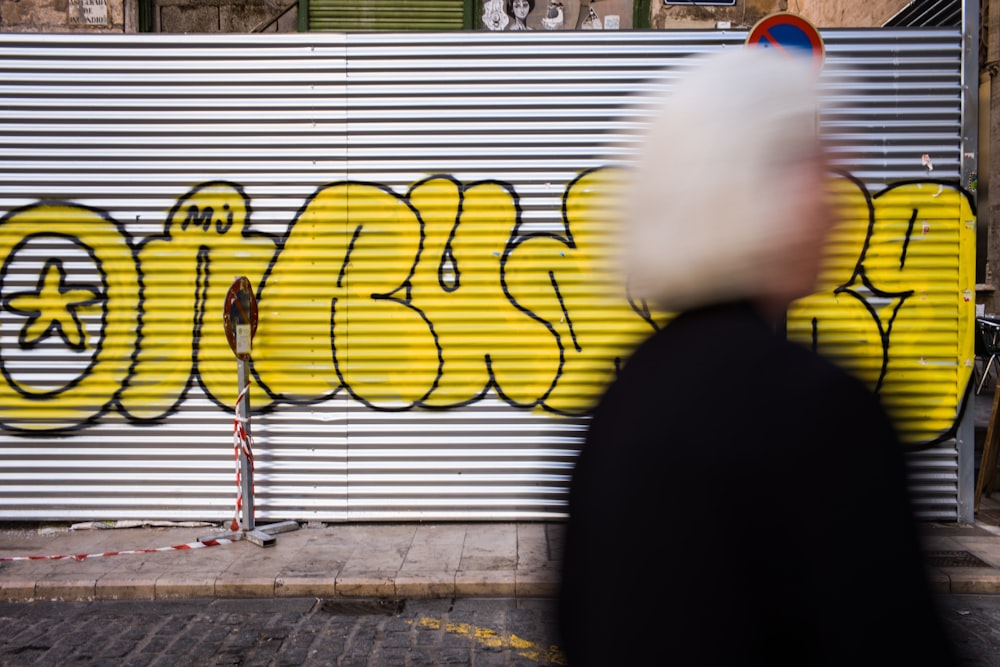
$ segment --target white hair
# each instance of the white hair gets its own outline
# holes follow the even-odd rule
[[[805,59],[780,55],[772,49],[741,47],[708,56],[656,101],[653,119],[639,138],[640,152],[620,209],[626,231],[625,268],[632,295],[670,311],[760,295],[772,286],[784,252],[792,248],[785,240],[795,226],[797,203],[803,197],[823,194],[794,192],[796,180],[789,177],[800,160],[818,156],[818,88],[815,68]]]

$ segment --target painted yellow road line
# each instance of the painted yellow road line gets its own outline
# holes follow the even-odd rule
[[[443,630],[450,634],[471,637],[482,645],[491,648],[511,648],[520,656],[541,664],[554,665],[568,665],[567,658],[557,646],[541,647],[514,634],[504,635],[490,628],[479,627],[465,623],[446,622],[438,618],[423,617],[418,620],[410,622],[422,627],[433,630]]]

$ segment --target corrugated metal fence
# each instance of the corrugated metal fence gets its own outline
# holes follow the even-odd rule
[[[258,518],[343,520],[544,519],[563,516],[567,481],[586,421],[583,414],[635,340],[653,330],[648,316],[605,280],[603,244],[591,213],[632,148],[608,144],[643,121],[625,106],[635,94],[652,88],[659,71],[681,72],[689,55],[742,45],[741,32],[553,33],[369,33],[235,36],[106,36],[0,35],[0,236],[4,259],[0,287],[0,519],[221,518],[231,515],[235,496],[231,412],[236,399],[236,366],[222,330],[222,301],[233,276],[248,275],[258,292],[261,325],[254,343],[253,417]],[[962,226],[972,212],[961,190],[961,35],[954,30],[826,31],[828,72],[852,74],[829,88],[839,110],[826,121],[852,180],[858,224],[838,246],[849,281],[830,275],[830,300],[791,317],[790,331],[828,351],[869,360],[857,370],[893,401],[910,443],[925,446],[912,457],[924,474],[914,480],[927,518],[957,517],[961,460],[954,435],[972,354],[963,259],[973,247]],[[936,204],[929,229],[945,229],[913,287],[891,283],[920,300],[924,283],[944,284],[934,308],[915,311],[904,344],[888,334],[886,317],[858,324],[843,298],[877,309],[901,304],[861,281],[858,258],[867,253],[871,277],[880,237],[868,232],[881,192],[900,181],[918,181],[897,205],[919,213],[918,231]],[[943,375],[913,375],[930,358]],[[730,398],[720,386],[719,413]]]

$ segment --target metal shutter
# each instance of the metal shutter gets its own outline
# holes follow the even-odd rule
[[[628,161],[628,153],[605,155],[608,141],[643,118],[623,114],[623,105],[663,68],[676,71],[690,54],[742,46],[742,32],[392,33],[388,32],[242,36],[0,35],[0,238],[5,238],[0,317],[0,519],[222,519],[232,514],[235,492],[231,433],[237,369],[221,333],[220,301],[236,273],[250,274],[260,292],[261,330],[255,345],[255,386],[253,396],[258,518],[344,520],[531,520],[563,517],[567,483],[587,418],[557,415],[575,395],[598,392],[609,371],[607,355],[596,373],[588,356],[609,323],[627,322],[634,337],[645,324],[624,305],[595,307],[578,288],[594,277],[565,237],[564,204],[597,168]],[[936,178],[959,182],[962,157],[961,33],[950,30],[825,31],[828,68],[862,72],[853,85],[831,90],[841,108],[834,122],[844,163],[873,194],[898,181],[927,179],[919,154],[933,152]],[[914,478],[927,518],[957,518],[973,462],[952,437],[911,456],[928,473]],[[352,283],[392,312],[385,318],[339,300],[339,314],[358,313],[350,322],[330,318],[332,289],[343,299]],[[29,307],[75,308],[79,327],[27,329]],[[358,220],[383,220],[390,214],[406,229],[424,224],[422,246],[384,226],[352,245]],[[447,201],[467,186],[466,235],[449,246]],[[521,293],[495,277],[504,256],[523,259]],[[489,360],[508,377],[489,381],[482,339],[511,356]],[[947,271],[968,248],[958,235],[938,259]],[[434,364],[463,370],[454,384],[434,384]],[[531,383],[558,366],[562,393]],[[956,367],[944,392],[955,407],[963,387]],[[536,355],[502,342],[530,339],[544,343]],[[560,312],[549,270],[555,273],[568,307]],[[375,335],[386,322],[414,337]],[[952,332],[947,354],[971,354]],[[431,307],[412,308],[436,279]],[[410,200],[424,186],[436,188],[438,199]],[[591,337],[575,342],[570,322]]]
[[[377,30],[382,31],[436,31],[463,30],[466,26],[466,0],[402,0],[398,2],[388,3],[377,0],[308,0],[308,30],[313,31]]]

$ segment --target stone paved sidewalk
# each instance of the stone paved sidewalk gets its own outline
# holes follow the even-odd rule
[[[562,530],[559,523],[491,523],[487,524],[306,524],[298,530],[277,534],[274,546],[261,547],[244,540],[212,547],[56,560],[0,561],[0,600],[56,599],[81,600],[175,599],[179,598],[362,597],[444,598],[470,596],[551,597],[557,592]],[[192,543],[222,530],[187,527],[37,531],[9,526],[0,532],[0,557],[84,554],[158,548]]]

